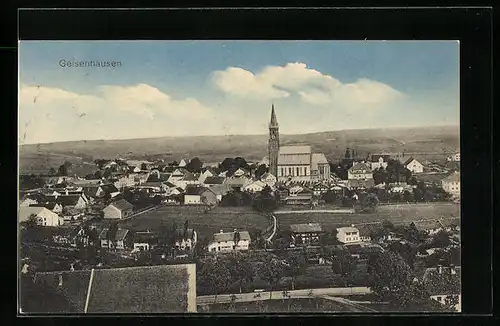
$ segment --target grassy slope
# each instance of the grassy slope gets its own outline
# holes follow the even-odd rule
[[[249,160],[259,160],[267,154],[267,135],[245,135],[237,136],[186,137],[115,140],[76,141],[22,146],[20,150],[21,168],[30,166],[30,161],[36,161],[38,166],[43,166],[48,152],[51,160],[59,161],[61,157],[51,158],[56,154],[63,154],[74,158],[83,157],[88,161],[97,158],[112,158],[117,156],[132,157],[141,157],[145,155],[159,155],[168,160],[199,156],[204,162],[217,162],[222,160],[226,157],[243,156]],[[296,135],[281,135],[280,139],[282,144],[305,143],[310,144],[314,150],[324,152],[330,160],[336,160],[344,155],[346,147],[354,148],[361,155],[371,152],[388,151],[393,152],[434,152],[441,153],[445,150],[453,151],[459,148],[459,128],[452,126],[445,127],[433,127],[355,130],[348,130]]]

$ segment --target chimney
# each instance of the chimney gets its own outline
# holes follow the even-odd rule
[[[442,265],[439,265],[437,266],[438,274],[442,274]]]

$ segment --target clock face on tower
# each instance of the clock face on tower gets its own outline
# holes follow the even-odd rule
[[[274,139],[276,138],[275,133],[271,133],[271,139],[275,140]]]

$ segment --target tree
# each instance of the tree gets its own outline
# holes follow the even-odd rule
[[[377,204],[378,206],[379,201],[376,195],[372,193],[369,193],[364,196],[363,197],[361,201],[361,212],[366,213],[372,213],[375,211]]]
[[[395,229],[395,227],[393,223],[387,220],[382,222],[382,227],[387,230],[390,231],[394,231]]]
[[[383,167],[379,167],[381,168],[377,169],[373,172],[373,176],[374,184],[376,185],[384,183],[388,182],[387,181],[387,174]]]
[[[331,204],[335,202],[338,198],[338,196],[336,192],[332,190],[328,190],[328,191],[322,194],[321,198],[327,203]]]
[[[243,284],[247,283],[248,284],[252,282],[254,278],[254,272],[248,260],[239,252],[233,252],[226,256],[227,262],[230,272],[231,277],[233,282],[239,282],[239,292],[242,293],[242,288]]]
[[[199,266],[197,269],[197,274],[196,278],[197,282],[197,287],[208,293],[214,294],[214,303],[216,303],[218,294],[223,292],[227,290],[231,283],[232,278],[231,271],[225,261],[216,257],[211,257],[203,261],[200,261]]]
[[[332,232],[326,232],[320,236],[320,245],[325,247],[328,246],[332,245],[336,245],[340,244],[339,240],[337,238],[337,230],[335,229],[334,228]]]
[[[354,267],[354,261],[351,255],[346,251],[345,250],[341,250],[336,253],[333,258],[332,271],[337,274],[339,274],[345,277],[346,276],[350,275],[353,271]]]
[[[397,303],[407,290],[410,283],[410,278],[411,272],[409,267],[400,255],[391,251],[386,251],[375,256],[368,262],[372,276],[372,290],[379,299],[386,301]]]
[[[187,165],[185,167],[189,172],[196,173],[200,173],[203,167],[203,163],[198,157],[194,157],[196,158],[191,159]]]
[[[234,159],[235,158],[226,158],[219,164],[219,168],[221,172],[228,171],[231,166],[233,165]]]
[[[451,244],[451,243],[448,232],[447,232],[443,230],[439,230],[434,236],[432,241],[432,245],[435,247],[441,248],[445,248]]]
[[[286,260],[286,266],[285,271],[287,276],[291,277],[291,290],[295,290],[295,278],[305,273],[308,265],[305,256],[302,254],[290,253]]]
[[[285,269],[285,265],[283,261],[273,257],[270,261],[263,263],[259,266],[258,273],[259,276],[270,284],[270,300],[272,297],[272,291],[274,287],[276,287]]]
[[[389,246],[389,250],[400,255],[405,261],[411,269],[413,269],[417,250],[408,244],[403,244],[400,242],[394,242]]]
[[[412,202],[413,201],[413,197],[411,192],[407,190],[405,190],[403,194],[403,197],[404,201],[408,202]]]
[[[258,167],[255,171],[255,177],[258,179],[260,179],[262,176],[263,175],[268,172],[268,167],[264,164],[262,164],[258,166]]]
[[[57,172],[56,171],[52,166],[49,170],[49,172],[48,172],[50,176],[52,176],[56,175]]]
[[[67,176],[71,173],[72,163],[68,161],[66,161],[61,165],[59,166],[58,171],[58,175],[61,176]]]

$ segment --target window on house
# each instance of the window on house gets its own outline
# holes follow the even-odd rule
[[[288,170],[288,175],[291,176],[292,174],[292,168],[289,167]]]
[[[442,298],[441,296],[438,296],[437,299],[440,303]]]

